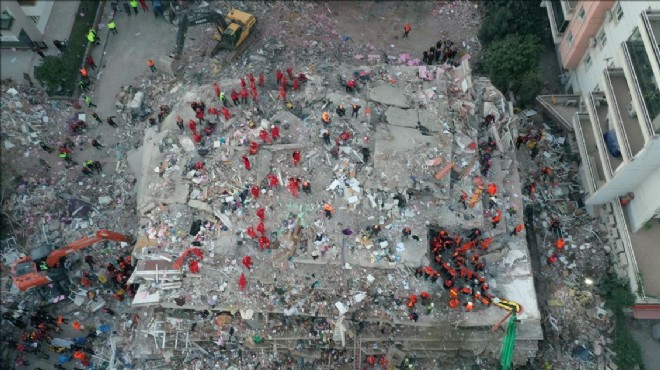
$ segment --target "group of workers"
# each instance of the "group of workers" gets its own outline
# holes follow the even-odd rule
[[[57,347],[50,344],[53,339],[51,332],[62,333],[62,326],[69,323],[62,315],[55,317],[42,308],[38,308],[30,317],[28,323],[35,329],[25,331],[20,334],[17,340],[10,338],[4,340],[11,347],[15,347],[18,352],[17,358],[15,362],[15,366],[29,366],[29,362],[23,358],[23,353],[29,353],[42,357],[37,354],[43,351],[50,351],[60,353],[59,360],[59,364],[55,364],[53,368],[60,369],[65,369],[60,364],[68,362],[73,358],[79,361],[82,366],[87,367],[91,366],[90,359],[94,352],[87,340],[96,336],[95,330],[90,331],[88,335],[76,337],[72,344],[68,347]],[[77,330],[83,330],[82,325],[77,321],[71,324]],[[27,324],[23,323],[22,328],[27,328]]]
[[[487,251],[493,239],[492,237],[484,238],[480,229],[476,228],[470,230],[463,236],[456,232],[452,237],[446,230],[441,228],[433,233],[431,239],[431,249],[436,266],[440,266],[438,270],[431,266],[420,266],[415,273],[415,277],[422,277],[434,283],[439,282],[450,292],[449,308],[456,309],[462,304],[467,311],[472,311],[476,302],[487,306],[491,304],[493,297],[488,291],[489,287],[483,274],[485,270],[485,263],[481,260],[480,251]]]
[[[560,254],[563,250],[566,244],[566,242],[563,236],[562,226],[561,222],[558,217],[554,217],[550,224],[550,230],[556,235],[557,239],[555,240],[554,247],[548,256],[547,261],[548,265],[551,265],[558,261]]]
[[[457,48],[453,47],[454,43],[448,39],[446,40],[440,40],[433,46],[423,52],[422,62],[428,65],[432,65],[436,63],[443,63],[447,62],[451,64],[455,64],[459,62],[455,60],[457,53]]]

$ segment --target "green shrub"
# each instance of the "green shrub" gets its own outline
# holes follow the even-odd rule
[[[544,48],[535,36],[528,36],[508,35],[503,39],[492,42],[484,52],[482,60],[482,68],[497,88],[505,93],[511,89],[518,97],[521,103],[530,103],[543,86],[539,75],[538,60]]]
[[[615,316],[614,344],[613,349],[616,353],[615,361],[619,368],[619,370],[627,370],[644,369],[642,353],[640,345],[637,343],[629,330],[627,321],[623,313],[619,312]]]
[[[486,47],[494,41],[502,39],[511,34],[536,36],[540,41],[545,42],[550,40],[550,27],[546,9],[539,6],[540,2],[525,0],[489,0],[481,2],[484,15],[478,35],[481,43]]]
[[[34,72],[35,78],[50,92],[54,92],[58,91],[66,84],[68,84],[67,77],[71,78],[68,74],[63,59],[57,56],[45,56],[40,66],[35,67]]]
[[[514,89],[514,93],[515,93],[518,99],[519,104],[526,106],[532,103],[543,87],[543,82],[538,67],[528,71],[520,80],[518,84]]]
[[[599,283],[599,289],[606,298],[606,306],[615,312],[623,310],[625,308],[631,307],[635,302],[635,296],[631,291],[628,282],[612,274],[605,275]]]
[[[608,274],[601,279],[598,286],[601,293],[605,296],[606,302],[606,306],[614,312],[614,320],[615,324],[613,349],[616,353],[615,361],[620,370],[631,370],[639,368],[644,369],[641,348],[632,335],[629,330],[627,320],[623,310],[632,306],[635,302],[635,297],[630,288],[629,283],[613,274]]]

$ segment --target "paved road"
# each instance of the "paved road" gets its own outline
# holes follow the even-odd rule
[[[106,117],[114,115],[120,116],[114,107],[115,97],[125,85],[139,86],[145,82],[150,72],[146,64],[147,59],[153,59],[157,64],[160,57],[169,54],[173,48],[176,36],[176,27],[162,18],[155,18],[151,12],[147,13],[140,11],[138,15],[133,14],[129,17],[122,11],[115,15],[118,33],[110,34],[105,25],[112,18],[112,12],[108,3],[100,27],[99,36],[101,40],[101,45],[95,47],[92,53],[99,68],[91,74],[96,80],[89,94],[93,101],[99,108],[85,109],[89,113],[96,111],[104,121]],[[81,154],[76,154],[76,158],[83,160],[91,159],[104,162],[104,173],[109,176],[113,173],[115,165],[114,146],[123,139],[122,134],[124,123],[118,118],[120,128],[114,129],[105,123],[91,130],[86,135],[91,138],[95,137],[106,147],[102,150],[97,150],[88,146]]]

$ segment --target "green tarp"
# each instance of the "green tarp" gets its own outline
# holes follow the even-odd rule
[[[508,323],[507,331],[504,339],[502,343],[501,353],[500,358],[500,370],[510,370],[512,366],[513,355],[515,346],[517,327],[516,316],[514,312]]]

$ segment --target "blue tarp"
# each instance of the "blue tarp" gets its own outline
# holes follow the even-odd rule
[[[616,135],[616,133],[613,129],[604,133],[603,136],[608,152],[613,156],[620,159],[621,155],[620,149]]]

